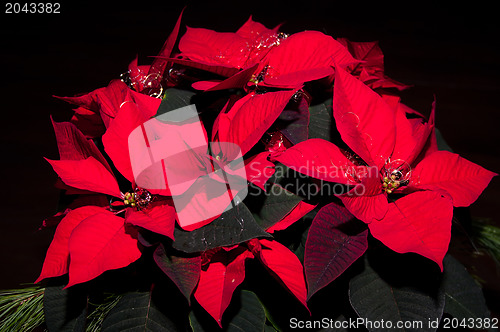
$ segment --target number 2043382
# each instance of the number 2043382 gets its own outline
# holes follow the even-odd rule
[[[11,3],[9,2],[5,4],[5,13],[8,14],[59,14],[61,9],[60,3],[41,3],[43,2],[37,3],[33,2],[29,3]]]

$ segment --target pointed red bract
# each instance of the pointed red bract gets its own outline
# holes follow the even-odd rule
[[[400,108],[396,110],[395,125],[396,123],[396,139],[394,148],[392,154],[392,159],[399,159],[404,160],[411,165],[412,160],[415,158],[414,153],[419,153],[421,149],[421,146],[418,152],[415,151],[417,146],[420,141],[418,135],[417,136],[411,123],[407,118],[406,113]],[[418,128],[422,128],[422,126],[418,126]]]
[[[411,252],[419,254],[432,260],[438,264],[441,269],[443,268],[442,261],[447,251],[451,236],[451,222],[453,215],[453,207],[451,201],[447,198],[435,192],[425,191],[420,191],[408,195],[401,198],[390,204],[386,215],[383,219],[374,221],[368,225],[373,236],[381,241],[389,248],[399,253],[404,253]]]
[[[76,188],[111,195],[117,197],[121,197],[121,193],[116,180],[112,174],[98,161],[92,157],[88,157],[87,159],[81,160],[53,160],[45,159],[50,163],[54,170],[65,184]]]
[[[235,33],[225,32],[217,32],[212,30],[201,28],[195,28],[187,27],[187,31],[181,38],[179,42],[179,49],[182,55],[194,61],[218,65],[223,65],[240,69],[244,67],[249,55],[249,51],[246,38],[241,37]]]
[[[221,90],[239,88],[244,88],[249,81],[258,65],[256,64],[243,70],[242,70],[226,79],[222,81],[199,81],[192,84],[192,87],[195,89],[202,90],[207,92]]]
[[[358,75],[361,81],[362,81],[373,89],[380,88],[395,88],[399,90],[403,90],[409,87],[409,86],[388,78],[384,73],[384,56],[379,46],[377,41],[373,42],[354,42],[344,38],[338,38],[337,40],[348,49],[355,59],[361,60],[352,70],[353,74]]]
[[[288,149],[283,153],[274,157],[275,160],[302,174],[323,180],[347,184],[355,184],[348,175],[355,167],[352,163],[337,146],[323,139],[309,139],[299,143]]]
[[[121,218],[108,211],[105,211],[91,216],[83,220],[72,232],[69,241],[70,262],[69,271],[69,282],[67,287],[94,279],[106,271],[125,267],[139,259],[141,255],[137,245],[137,240],[129,233],[133,230],[126,229],[123,218]]]
[[[100,93],[107,88],[103,87],[87,93],[80,95],[71,97],[67,97],[55,96],[54,97],[67,102],[71,104],[76,105],[83,108],[93,112],[98,112],[99,106],[98,101],[96,95]]]
[[[358,62],[351,55],[344,46],[329,36],[317,31],[304,31],[292,35],[281,42],[280,45],[272,49],[261,64],[258,71],[259,73],[267,67],[264,83],[267,85],[286,87],[291,87],[299,85],[305,82],[322,78],[334,74],[333,66],[344,67],[350,64]]]
[[[267,35],[276,33],[279,29],[280,25],[272,29],[268,29],[262,24],[253,20],[252,16],[247,20],[235,33],[244,38],[248,39],[255,40]]]
[[[108,86],[102,89],[96,90],[95,99],[99,106],[98,110],[104,123],[107,128],[112,120],[116,117],[117,113],[120,109],[121,104],[125,101],[130,90],[125,83],[120,80],[112,80]]]
[[[359,156],[370,166],[376,166],[381,169],[387,159],[390,157],[395,145],[395,120],[396,112],[376,93],[364,84],[342,69],[337,69],[335,76],[333,103],[333,112],[337,127],[344,142]]]
[[[70,260],[69,251],[69,241],[72,231],[86,218],[104,211],[103,207],[91,206],[85,206],[69,211],[59,223],[51,243],[47,251],[40,276],[36,279],[35,284],[47,278],[57,277],[68,273]]]
[[[99,161],[111,173],[113,172],[105,159],[92,140],[87,139],[75,125],[69,122],[55,122],[52,120],[60,157],[61,160],[81,160],[92,157]]]
[[[299,260],[296,255],[283,245],[278,242],[264,239],[260,239],[259,241],[262,247],[260,253],[259,258],[264,266],[273,272],[275,275],[302,304],[309,310],[307,306],[307,291],[302,264]]]
[[[379,219],[383,218],[387,211],[388,207],[387,195],[382,190],[382,188],[379,171],[378,167],[368,167],[360,170],[357,175],[363,173],[363,175],[360,179],[360,183],[358,184],[346,194],[338,195],[344,204],[355,217],[367,223],[369,223],[375,219]]]
[[[142,92],[145,87],[145,82],[147,79],[148,73],[150,69],[150,66],[143,66],[145,65],[139,66],[138,63],[138,56],[129,64],[128,71],[130,81],[130,85],[135,91]]]
[[[435,142],[435,123],[435,100],[432,104],[431,113],[427,122],[425,122],[423,118],[409,119],[402,114],[408,114],[406,105],[400,103],[398,104],[396,116],[396,142],[393,153],[391,158],[404,160],[411,166],[417,159],[422,157],[422,154],[426,155],[437,151],[437,145]]]
[[[236,33],[226,32],[218,32],[208,29],[187,27],[187,32],[180,38],[179,45],[180,55],[200,64],[222,66],[239,69],[247,68],[259,62],[268,52],[273,47],[279,43],[279,37],[276,33],[278,28],[270,29],[265,28],[262,24],[252,21],[251,17]]]
[[[105,131],[105,127],[102,119],[99,114],[86,109],[82,107],[77,107],[79,108],[74,109],[74,113],[70,121],[72,123],[84,134],[86,138],[91,139],[97,138],[102,136]]]
[[[236,102],[227,113],[220,113],[217,130],[219,142],[228,142],[237,144],[241,149],[242,156],[247,152],[260,140],[262,136],[278,117],[292,96],[298,90],[287,90],[289,91],[270,92],[259,94],[251,93],[245,96]]]
[[[164,235],[174,240],[175,216],[175,210],[173,206],[163,204],[142,210],[137,211],[132,209],[127,209],[126,222],[146,229],[159,234]]]
[[[222,316],[231,301],[232,295],[235,290],[245,278],[245,260],[254,256],[248,251],[240,246],[230,251],[220,250],[212,256],[209,266],[202,269],[199,282],[194,294],[197,301],[217,322],[221,327]]]
[[[412,187],[435,190],[443,189],[450,194],[453,200],[453,206],[460,207],[468,206],[473,203],[487,186],[493,177],[497,174],[487,170],[482,167],[467,160],[456,154],[446,151],[437,151],[422,160],[415,168],[412,175]]]
[[[153,61],[151,65],[148,74],[153,78],[152,82],[155,82],[155,84],[159,84],[166,68],[168,64],[168,61],[161,57],[165,57],[167,58],[171,56],[176,42],[179,34],[181,20],[185,9],[184,7],[177,20],[173,30],[169,35],[157,57]]]
[[[210,176],[205,176],[197,179],[194,183],[184,195],[188,200],[184,198],[183,204],[176,203],[177,220],[180,227],[187,231],[191,231],[206,225],[218,217],[227,207],[231,205],[232,200],[246,183],[229,188],[226,182],[221,182],[213,180]],[[207,218],[208,215],[212,216]]]
[[[112,160],[114,165],[123,176],[133,183],[134,179],[133,173],[131,167],[128,144],[128,138],[131,132],[150,118],[155,114],[161,101],[158,99],[144,96],[148,98],[155,99],[156,101],[151,100],[149,104],[149,99],[144,100],[140,97],[133,100],[126,100],[121,102],[118,107],[119,111],[115,118],[110,124],[106,132],[102,138],[103,144],[106,152]]]
[[[300,201],[287,215],[275,224],[265,230],[269,233],[272,233],[276,231],[284,230],[311,211],[316,207],[316,205],[310,204],[303,201]]]
[[[268,179],[275,173],[274,164],[268,160],[269,152],[262,152],[246,160],[245,161],[245,168],[246,172],[247,180],[262,189],[265,189],[264,186]]]
[[[201,61],[195,61],[182,58],[165,58],[167,61],[185,66],[203,70],[212,73],[225,77],[230,77],[238,73],[240,70],[237,68],[225,65],[209,63]]]
[[[362,195],[358,196],[354,194],[352,195],[347,194],[339,196],[344,204],[349,210],[357,218],[367,223],[370,223],[374,220],[378,219],[383,218],[387,211],[388,207],[388,203],[387,198],[382,192],[378,194],[373,196],[366,196]],[[362,191],[363,189],[362,185],[357,185],[355,190]]]

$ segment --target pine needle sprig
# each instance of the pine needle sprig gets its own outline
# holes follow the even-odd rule
[[[35,285],[23,288],[6,290],[0,290],[0,332],[26,332],[31,331],[40,326],[44,323],[43,300],[44,288],[40,286]]]

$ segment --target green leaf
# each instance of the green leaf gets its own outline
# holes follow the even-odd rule
[[[332,282],[338,277],[354,262],[364,254],[368,247],[367,235],[368,231],[363,223],[359,222],[345,207],[334,203],[330,203],[322,208],[316,215],[309,230],[305,250],[304,266],[308,287],[308,299],[318,291]]]
[[[190,304],[191,295],[198,282],[201,270],[201,256],[185,257],[180,257],[167,253],[167,252],[163,244],[160,244],[155,251],[153,257],[156,263],[160,268],[177,286],[181,292],[186,298]]]
[[[231,332],[238,332],[242,331],[249,332],[253,331],[258,332],[264,331],[266,319],[266,315],[263,307],[257,296],[253,292],[242,290],[239,296],[234,298],[228,312],[225,313],[224,317],[229,317],[229,320],[223,320],[224,331]],[[191,328],[196,332],[212,331],[210,324],[214,324],[211,319],[205,323],[205,321],[201,319],[199,320],[195,312],[192,311],[189,316]]]
[[[159,331],[179,331],[179,328],[175,322],[156,306],[153,296],[153,292],[134,292],[123,295],[120,300],[103,321],[102,327],[102,331],[148,331],[152,332]],[[169,301],[169,298],[163,298],[159,301]]]
[[[363,272],[351,279],[349,286],[349,294],[351,305],[360,317],[371,322],[392,322],[392,331],[435,331],[437,327],[428,323],[438,321],[442,315],[445,301],[443,292],[438,292],[432,287],[427,287],[434,279],[426,277],[433,274],[417,264],[413,265],[419,269],[392,263],[393,269],[388,268],[387,263],[379,270],[385,274],[385,279],[367,263]],[[386,326],[369,325],[365,327],[370,331],[387,331]],[[414,328],[395,328],[398,321],[412,323]],[[407,258],[407,255],[400,255],[400,258]]]
[[[333,116],[333,100],[330,98],[322,103],[310,106],[309,109],[310,116],[309,121],[309,138],[320,138],[328,141],[332,141],[332,137],[335,130]]]
[[[253,211],[253,215],[261,228],[267,229],[275,224],[285,217],[299,202],[303,200],[302,198],[294,194],[277,184],[271,184],[265,194],[262,190],[262,195],[257,196],[251,201],[252,205],[248,207]]]
[[[446,151],[453,152],[452,148],[449,146],[442,135],[440,131],[436,128],[435,131],[436,139],[438,150],[442,151]]]
[[[308,139],[309,112],[307,99],[303,95],[297,101],[292,98],[292,102],[287,105],[275,122],[275,125],[292,144],[296,144],[305,140]]]
[[[169,88],[165,93],[161,103],[157,111],[156,116],[187,106],[192,104],[191,99],[196,93],[192,91],[182,90],[174,88]]]
[[[240,203],[229,210],[224,212],[221,216],[207,225],[193,231],[186,231],[176,228],[174,234],[175,240],[172,245],[175,249],[189,253],[200,252],[219,247],[232,245],[247,241],[254,238],[261,237],[270,237],[270,235],[261,228],[257,223],[249,210],[244,203]]]
[[[458,319],[481,318],[489,318],[490,314],[483,295],[481,288],[469,274],[463,265],[450,255],[446,255],[444,261],[444,272],[441,286],[444,290],[445,296],[445,306],[444,311],[449,314]]]
[[[50,332],[55,331],[85,331],[86,318],[87,296],[78,285],[65,289],[64,290],[65,285],[59,285],[55,286],[47,286],[44,293],[44,300],[43,298],[45,320],[47,327]]]
[[[297,245],[297,246],[293,251],[294,253],[299,259],[302,264],[304,263],[305,250],[310,227],[307,227],[303,232],[300,241]]]

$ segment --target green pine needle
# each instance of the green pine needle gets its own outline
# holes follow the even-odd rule
[[[86,332],[97,332],[101,331],[102,324],[105,318],[110,311],[114,308],[121,298],[121,296],[114,295],[110,295],[105,299],[104,303],[96,304],[88,303],[94,307],[91,313],[87,316],[87,320],[88,326],[87,324]]]
[[[36,285],[24,288],[7,290],[0,290],[0,332],[26,332],[31,331],[40,326],[44,323],[43,300],[44,288]]]
[[[490,223],[486,220],[480,219],[473,219],[472,226],[473,235],[475,240],[483,247],[490,252],[495,259],[497,263],[500,263],[500,228]]]

